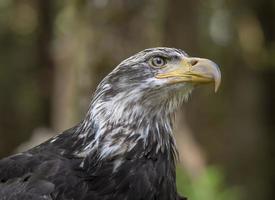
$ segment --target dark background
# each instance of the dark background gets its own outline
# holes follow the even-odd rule
[[[59,0],[0,0],[0,157],[24,150],[30,145],[34,145],[63,130],[72,126],[83,117],[97,83],[121,61],[136,52],[150,47],[165,46],[180,48],[193,56],[210,58],[219,64],[222,72],[222,84],[218,93],[214,95],[212,86],[199,88],[194,92],[189,102],[183,106],[178,114],[176,130],[177,141],[180,152],[180,158],[178,174],[178,188],[193,200],[237,200],[272,200],[275,196],[275,65],[275,0],[115,0]]]

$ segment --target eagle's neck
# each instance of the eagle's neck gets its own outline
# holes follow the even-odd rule
[[[172,132],[172,119],[173,114],[168,103],[161,106],[146,105],[147,102],[141,99],[138,91],[129,91],[127,92],[121,93],[111,98],[104,96],[106,92],[102,94],[98,93],[94,98],[85,119],[82,123],[78,136],[79,139],[85,141],[77,154],[78,156],[85,157],[96,152],[99,159],[104,159],[122,156],[131,151],[138,145],[140,146],[138,154],[144,152],[148,152],[154,154],[162,153],[166,152],[170,155],[176,155],[176,148],[174,138]]]

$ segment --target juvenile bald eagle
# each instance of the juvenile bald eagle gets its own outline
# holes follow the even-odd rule
[[[215,63],[207,59],[190,57],[181,50],[170,48],[152,48],[140,52],[120,63],[111,73],[106,76],[98,86],[93,97],[88,111],[83,121],[74,127],[32,149],[22,153],[5,158],[0,161],[0,200],[33,200],[154,200],[177,200],[182,199],[177,193],[175,181],[175,159],[177,152],[172,131],[173,122],[171,118],[176,109],[188,96],[194,87],[199,84],[214,82],[216,91],[221,81],[220,71]]]

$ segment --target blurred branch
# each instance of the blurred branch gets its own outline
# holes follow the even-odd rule
[[[54,51],[56,64],[54,82],[54,94],[52,104],[52,125],[54,129],[60,131],[70,127],[74,124],[78,122],[84,106],[87,108],[90,94],[88,88],[92,87],[92,79],[90,66],[88,61],[89,59],[89,52],[88,45],[92,32],[84,12],[80,11],[81,7],[75,7],[74,0],[69,3],[66,3],[57,17],[55,30],[56,34],[55,47]],[[83,104],[83,99],[86,100]]]
[[[199,146],[185,120],[183,113],[178,113],[176,119],[175,133],[176,139],[178,145],[178,149],[180,154],[180,162],[183,166],[190,178],[194,180],[198,178],[202,175],[206,168],[206,163],[205,156],[200,146]]]

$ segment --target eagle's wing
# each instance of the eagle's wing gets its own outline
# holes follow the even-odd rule
[[[13,168],[18,175],[24,171],[25,171],[25,175],[18,177],[10,178],[6,181],[2,180],[0,184],[0,199],[3,200],[52,200],[51,195],[55,188],[55,184],[48,179],[57,172],[61,164],[57,161],[49,161],[44,163],[43,163],[33,172],[26,172],[26,169],[22,168],[18,168],[18,165]],[[11,170],[4,170],[10,173],[13,171]],[[16,164],[10,161],[9,164]],[[6,160],[2,160],[2,164]],[[10,165],[10,167],[14,167],[12,166]],[[3,173],[0,174],[3,175]]]
[[[56,199],[68,199],[67,197],[74,199],[82,199],[86,189],[86,183],[83,179],[83,171],[80,167],[81,159],[74,157],[70,154],[70,150],[67,150],[68,156],[64,156],[59,153],[65,149],[62,148],[68,146],[67,140],[71,140],[67,132],[61,136],[60,141],[64,142],[59,145],[53,144],[50,140],[26,152],[11,156],[0,160],[0,200],[16,200],[33,199],[40,200],[40,198],[47,200]]]
[[[5,183],[11,179],[17,178],[21,177],[30,172],[34,170],[32,169],[39,164],[40,164],[39,159],[33,159],[33,157],[31,154],[27,153],[21,153],[23,154],[19,154],[8,157],[0,160],[0,181],[2,184]]]

